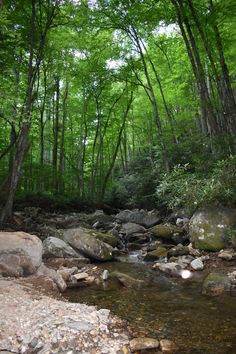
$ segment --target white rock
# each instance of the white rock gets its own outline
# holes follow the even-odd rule
[[[204,269],[204,265],[201,259],[202,258],[196,258],[198,259],[194,259],[191,263],[191,265],[192,269],[197,270],[202,270]]]
[[[109,280],[108,279],[109,275],[109,271],[105,269],[102,274],[102,277],[103,281]]]
[[[77,281],[84,280],[90,276],[86,273],[84,271],[83,273],[79,273],[75,274],[72,276],[74,280],[75,278]]]

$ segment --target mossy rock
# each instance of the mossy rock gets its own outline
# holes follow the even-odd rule
[[[63,236],[64,240],[70,244],[74,248],[80,252],[87,257],[95,260],[102,261],[107,261],[112,259],[112,254],[113,248],[109,244],[104,242],[97,239],[91,234],[91,230],[89,230],[82,228],[78,228],[72,229],[65,230]]]
[[[207,251],[213,251],[217,252],[226,247],[231,240],[232,235],[232,231],[236,225],[236,209],[220,208],[214,207],[198,210],[193,216],[190,221],[189,231],[190,235],[190,239],[196,249],[197,248]]]
[[[183,233],[184,230],[180,227],[170,224],[159,224],[161,225],[157,225],[150,229],[151,232],[157,237],[159,237],[166,240],[171,240],[173,236],[174,235]]]
[[[113,247],[116,247],[118,243],[118,238],[110,233],[104,233],[92,230],[88,230],[87,228],[87,231],[90,235],[95,237],[97,239],[108,244]]]
[[[147,253],[144,258],[144,261],[154,261],[159,260],[159,259],[167,256],[167,249],[163,247],[158,247],[157,249]]]
[[[202,287],[202,294],[206,295],[215,296],[221,295],[223,293],[227,291],[230,291],[230,286],[231,286],[229,278],[227,276],[217,273],[212,272],[205,278]]]

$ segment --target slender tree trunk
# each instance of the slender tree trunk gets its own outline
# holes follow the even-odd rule
[[[42,104],[40,108],[40,165],[43,166],[44,162],[44,117],[46,100],[47,92],[47,76],[46,69],[43,70],[44,78],[44,91]]]
[[[58,167],[58,145],[59,125],[59,113],[60,93],[60,85],[59,78],[56,78],[55,82],[56,94],[55,110],[53,118],[53,158],[52,162],[53,172],[53,188],[55,192],[58,192],[58,175],[57,171]]]
[[[182,0],[171,0],[175,8],[178,20],[178,21],[190,60],[192,66],[193,72],[196,78],[199,90],[201,102],[201,108],[204,119],[210,130],[209,133],[215,135],[217,135],[219,128],[217,124],[216,118],[209,95],[205,79],[205,75],[198,48],[188,19],[186,15]],[[186,30],[188,34],[187,37]]]
[[[225,117],[228,124],[228,132],[234,137],[235,137],[236,131],[236,103],[233,90],[232,87],[228,68],[224,55],[223,47],[221,38],[219,30],[217,25],[215,21],[213,21],[213,28],[215,36],[216,42],[222,74],[223,80],[223,88],[226,101],[226,115]],[[213,1],[209,0],[209,4],[210,10],[214,15],[215,10],[214,8]]]
[[[125,126],[127,118],[131,105],[133,101],[133,92],[132,92],[128,102],[127,105],[126,111],[124,112],[122,124],[120,128],[118,136],[116,145],[115,150],[112,157],[112,160],[109,167],[104,179],[102,189],[102,198],[104,197],[106,189],[107,184],[112,172],[117,156],[121,142],[122,133],[123,133]]]
[[[35,19],[36,15],[35,4],[35,0],[31,0],[31,23],[30,46],[30,52],[28,66],[28,79],[26,97],[26,103],[25,107],[24,116],[25,121],[22,126],[16,146],[16,152],[12,167],[9,192],[7,200],[2,212],[0,219],[0,224],[2,224],[6,221],[12,218],[13,207],[13,203],[20,176],[24,157],[29,147],[28,136],[30,128],[30,120],[32,104],[32,98],[34,82],[35,77],[33,70],[33,60],[35,40]]]
[[[67,107],[68,87],[68,80],[66,83],[65,91],[63,99],[63,108],[62,117],[61,132],[61,136],[60,155],[59,167],[60,177],[60,184],[59,189],[62,194],[64,192],[64,188],[63,175],[65,167],[65,125],[67,113]]]

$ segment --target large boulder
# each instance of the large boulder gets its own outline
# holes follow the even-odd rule
[[[40,239],[34,235],[22,232],[0,232],[0,273],[4,276],[10,276],[17,277],[30,275],[35,273],[40,266],[42,262],[42,243]]]
[[[97,239],[93,236],[89,230],[82,228],[77,228],[75,229],[69,229],[64,231],[63,236],[64,240],[70,244],[74,248],[86,256],[92,259],[100,261],[107,261],[112,259],[112,252],[113,248],[108,244]]]
[[[46,258],[76,258],[83,257],[79,253],[74,250],[69,244],[62,240],[58,238],[54,237],[47,237],[43,242],[43,257]]]
[[[209,251],[219,251],[226,246],[228,241],[231,241],[233,231],[234,229],[236,233],[236,209],[222,208],[216,207],[206,208],[207,209],[198,210],[193,216],[190,221],[189,229],[190,237],[192,243],[194,247],[202,250]]]
[[[152,212],[148,212],[143,210],[141,211],[137,210],[133,211],[128,210],[124,210],[119,212],[115,217],[123,222],[130,222],[134,223],[139,224],[147,228],[149,228],[159,223],[161,219],[157,212],[153,211]]]

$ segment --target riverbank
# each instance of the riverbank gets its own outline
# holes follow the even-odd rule
[[[24,353],[28,354],[37,353],[43,354],[50,353],[70,353],[97,354],[101,353],[105,354],[126,353],[129,342],[129,336],[124,322],[114,316],[110,316],[110,311],[105,309],[98,310],[93,306],[88,306],[84,304],[66,302],[58,294],[53,296],[51,291],[48,295],[42,294],[39,281],[36,288],[30,280],[18,279],[0,278],[0,352],[4,351],[14,353]]]

